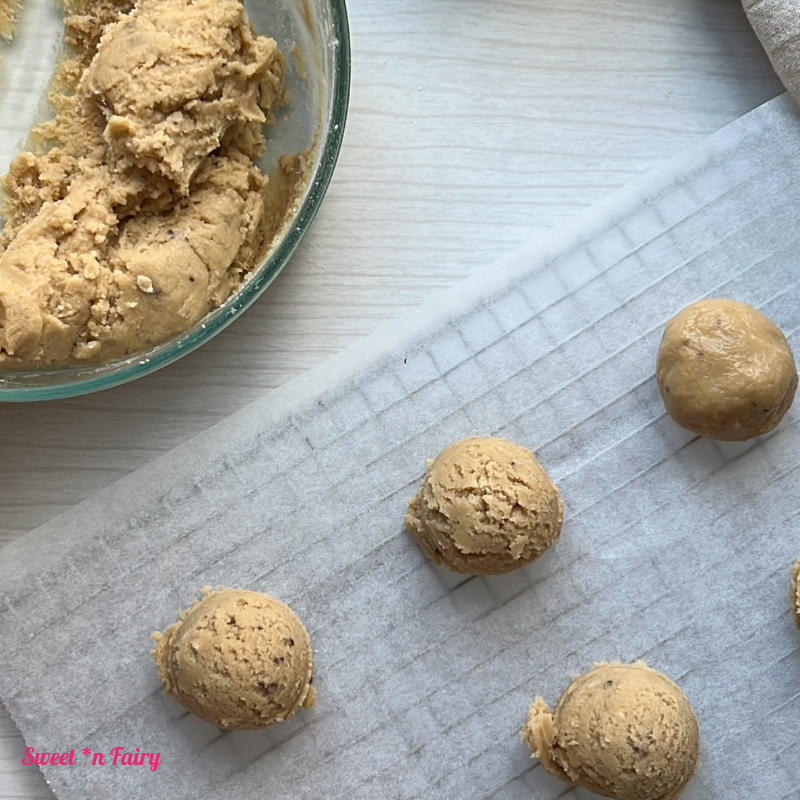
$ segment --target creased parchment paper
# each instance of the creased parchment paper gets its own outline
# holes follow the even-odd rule
[[[792,410],[773,434],[745,445],[718,444],[689,435],[666,418],[652,373],[662,326],[680,307],[704,295],[734,297],[763,309],[800,349],[800,118],[789,100],[779,97],[561,229],[505,258],[417,312],[253,405],[4,549],[0,557],[0,693],[30,746],[40,750],[123,747],[161,753],[159,769],[91,764],[79,752],[76,765],[44,768],[52,788],[62,800],[182,798],[349,798],[523,798],[588,797],[545,775],[517,737],[535,693],[553,701],[571,676],[598,661],[643,659],[679,682],[701,719],[702,765],[685,798],[775,800],[800,797],[800,637],[791,624],[788,597],[789,566],[800,553],[798,409]],[[317,707],[263,732],[223,733],[192,718],[162,693],[150,655],[150,632],[168,625],[206,584],[260,589],[287,601],[307,624],[315,649]],[[561,488],[566,510],[562,537],[538,562],[508,576],[470,579],[430,566],[401,525],[407,498],[416,490],[427,458],[457,438],[477,433],[502,435],[531,447]]]

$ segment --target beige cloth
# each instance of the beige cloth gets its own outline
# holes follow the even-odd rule
[[[800,0],[743,0],[743,6],[751,24],[766,51],[777,74],[796,102],[800,103]]]

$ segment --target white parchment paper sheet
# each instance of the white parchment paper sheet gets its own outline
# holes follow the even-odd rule
[[[790,100],[778,98],[551,235],[532,243],[418,312],[276,392],[1,551],[0,559],[0,693],[29,744],[39,750],[138,748],[162,753],[160,768],[92,766],[80,754],[77,766],[45,768],[50,785],[63,800],[103,798],[461,798],[585,797],[545,775],[516,737],[535,693],[554,701],[571,677],[597,661],[642,659],[673,677],[688,694],[702,722],[703,763],[685,797],[766,800],[800,797],[800,637],[791,624],[787,594],[790,564],[799,555],[798,410],[792,410],[776,432],[753,443],[726,446],[693,437],[666,418],[652,372],[663,323],[685,304],[707,294],[732,297],[761,307],[785,332],[800,354],[800,120]],[[194,719],[162,693],[149,652],[151,631],[166,627],[206,584],[245,587],[270,592],[292,605],[306,623],[315,646],[318,706],[264,732],[223,733]],[[531,447],[558,483],[566,505],[563,536],[537,563],[504,577],[469,578],[431,567],[402,528],[406,499],[417,489],[426,459],[457,438],[477,433],[501,435]]]

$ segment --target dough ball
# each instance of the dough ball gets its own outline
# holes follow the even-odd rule
[[[790,591],[790,597],[791,607],[795,625],[800,629],[800,559],[793,565],[791,574]]]
[[[676,423],[698,435],[725,441],[743,441],[769,432],[778,424],[792,403],[798,382],[794,358],[784,335],[768,318],[747,304],[725,299],[707,299],[688,305],[667,323],[657,356],[657,380],[666,409]]]
[[[160,679],[167,693],[204,721],[226,729],[256,729],[290,718],[300,706],[308,708],[314,705],[315,691],[310,687],[313,666],[311,644],[306,628],[288,606],[267,595],[251,591],[223,589],[213,592],[206,588],[202,599],[196,601],[163,634],[155,633],[156,647],[152,653],[157,665]]]
[[[634,665],[599,664],[573,681],[559,699],[552,714],[541,697],[536,697],[520,736],[548,773],[601,795],[619,800],[673,800],[680,795],[697,770],[700,751],[698,721],[686,697],[675,683],[639,661]]]
[[[500,438],[472,437],[448,446],[429,464],[421,489],[410,501],[405,524],[429,559],[460,573],[477,574],[502,574],[527,564],[539,557],[559,537],[563,515],[563,507],[556,487],[543,468],[528,449]]]

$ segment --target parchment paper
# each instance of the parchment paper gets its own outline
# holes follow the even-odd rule
[[[253,405],[1,551],[0,560],[0,693],[31,748],[77,752],[75,766],[45,767],[46,778],[62,800],[102,798],[315,798],[544,798],[588,796],[546,776],[517,738],[529,704],[538,692],[552,703],[571,677],[597,661],[643,659],[681,684],[701,719],[703,763],[685,798],[768,800],[800,797],[800,636],[792,627],[787,596],[790,564],[798,555],[798,410],[792,410],[775,433],[744,445],[723,445],[691,436],[666,418],[653,376],[656,349],[665,319],[700,296],[728,296],[754,304],[780,325],[800,354],[800,121],[792,102],[780,97],[561,229],[493,265],[414,314]],[[163,694],[149,653],[151,631],[166,627],[206,584],[260,589],[286,600],[307,624],[315,647],[318,706],[264,732],[223,733],[194,719]],[[426,459],[457,438],[477,433],[501,435],[532,447],[558,484],[566,505],[563,536],[538,562],[505,577],[468,579],[430,566],[401,525],[407,499],[418,487]],[[160,767],[91,765],[82,747],[107,754],[114,746],[160,753]]]

